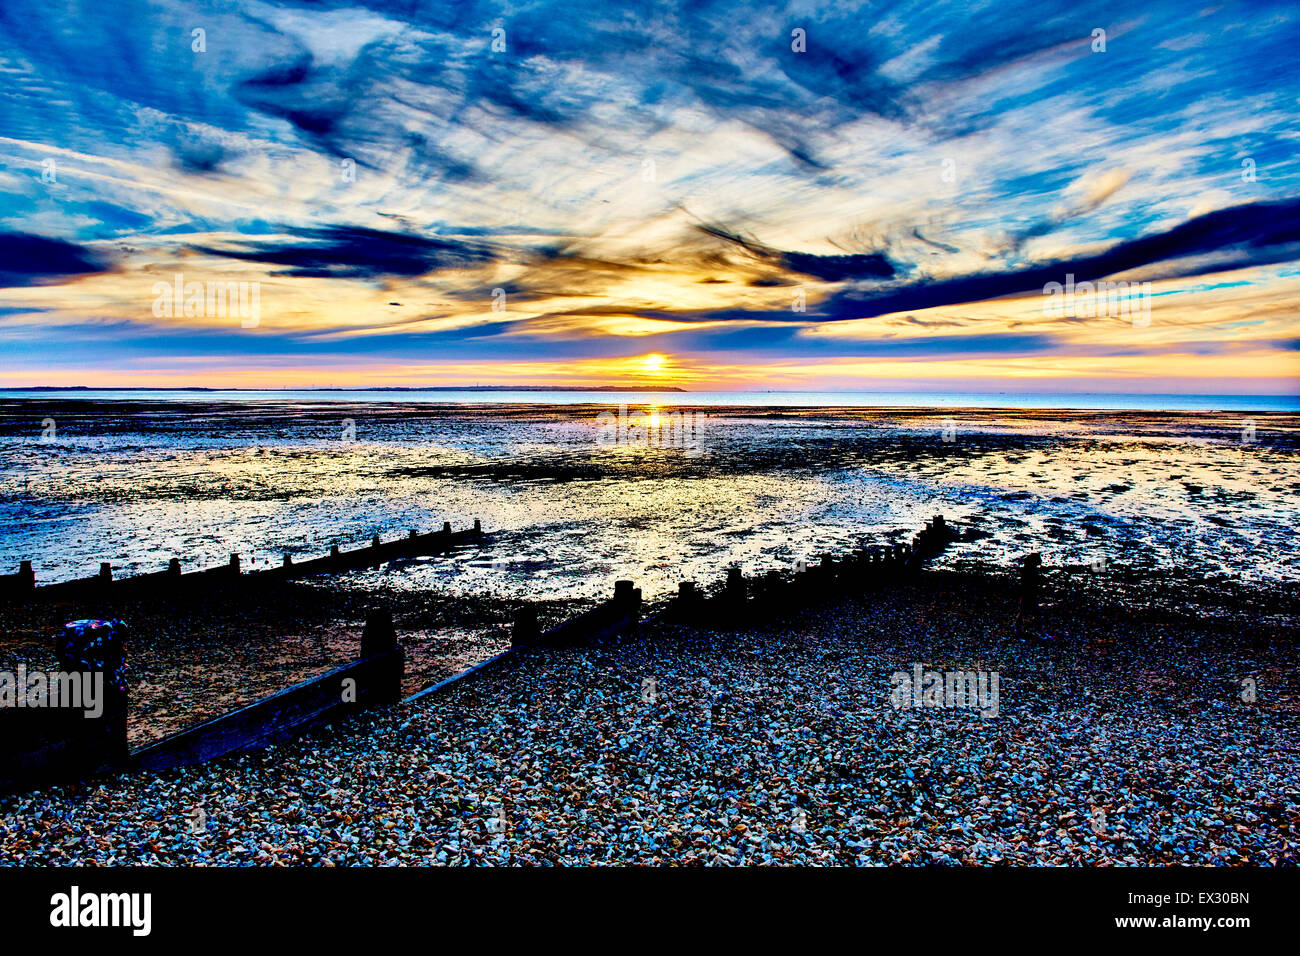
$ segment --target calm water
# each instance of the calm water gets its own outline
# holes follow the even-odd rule
[[[399,562],[353,579],[457,591],[490,589],[509,596],[589,597],[606,593],[616,577],[632,577],[650,597],[674,591],[678,580],[714,581],[734,562],[756,572],[860,544],[905,540],[935,512],[980,529],[988,536],[954,550],[948,560],[1005,564],[1038,549],[1049,564],[1117,563],[1289,578],[1298,571],[1293,536],[1300,510],[1296,416],[1283,413],[978,411],[788,406],[735,408],[704,404],[700,395],[587,395],[588,405],[547,393],[527,393],[514,405],[495,392],[489,405],[455,405],[395,392],[374,403],[355,393],[302,393],[293,401],[205,393],[167,394],[90,402],[86,393],[0,398],[0,569],[30,557],[42,582],[90,574],[106,559],[122,574],[161,569],[174,554],[189,568],[223,562],[236,551],[252,569],[279,562],[282,551],[303,557],[449,521],[461,528],[478,516],[491,535],[486,545],[436,559]],[[658,428],[624,429],[609,425],[609,403],[661,418]],[[694,405],[685,423],[669,416],[686,399]]]
[[[852,407],[1077,409],[1224,411],[1300,411],[1300,395],[1216,395],[1063,393],[885,392],[640,392],[453,390],[440,389],[418,390],[103,390],[0,390],[0,399],[62,398],[103,401],[206,402],[262,402],[266,401],[380,403],[532,404],[536,405],[676,403],[702,406],[835,408]]]

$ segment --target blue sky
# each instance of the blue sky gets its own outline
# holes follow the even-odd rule
[[[606,384],[741,388],[1295,392],[1300,281],[1299,10],[1292,4],[913,3],[812,4],[310,3],[127,3],[4,4],[0,19],[0,385],[189,385]],[[1142,283],[1140,298],[1047,314],[1044,288],[1068,278]],[[240,288],[242,313],[211,292]]]

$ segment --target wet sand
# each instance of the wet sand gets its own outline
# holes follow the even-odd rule
[[[471,406],[411,404],[22,401],[0,403],[0,567],[31,558],[42,582],[93,574],[107,560],[120,575],[159,570],[175,555],[186,570],[224,562],[236,551],[250,570],[368,540],[480,519],[497,536],[493,550],[401,565],[382,573],[411,587],[477,595],[490,588],[513,589],[515,597],[597,597],[614,577],[633,578],[648,596],[671,593],[680,579],[719,577],[732,562],[754,572],[826,551],[905,539],[937,511],[986,533],[950,560],[1000,566],[1040,549],[1049,564],[1086,565],[1102,559],[1136,567],[1289,578],[1300,570],[1290,539],[1300,512],[1300,417],[1286,413],[797,408],[657,406],[703,416],[695,449],[631,441],[604,447],[597,419],[606,406]],[[46,416],[58,424],[54,440],[39,439]]]

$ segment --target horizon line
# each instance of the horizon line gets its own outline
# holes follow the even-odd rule
[[[898,389],[864,388],[793,389],[785,388],[737,388],[691,389],[679,386],[497,385],[262,386],[150,385],[0,385],[0,392],[98,391],[109,392],[153,391],[158,392],[364,392],[490,391],[652,393],[662,392],[685,394],[870,394],[893,395],[923,394],[1038,396],[1099,396],[1118,397],[1151,396],[1191,398],[1231,397],[1236,398],[1292,398],[1300,400],[1300,391],[1262,391],[1256,392],[1073,390],[1051,389],[1038,390],[902,388]]]

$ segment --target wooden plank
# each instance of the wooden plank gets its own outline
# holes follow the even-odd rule
[[[372,567],[397,558],[421,556],[442,553],[459,544],[482,539],[481,527],[476,523],[474,527],[457,532],[443,530],[410,536],[268,569],[241,574],[238,565],[228,564],[181,573],[174,568],[116,579],[95,576],[36,586],[33,580],[24,575],[0,575],[0,597],[15,600],[21,597],[55,601],[91,598],[97,599],[112,595],[138,597],[141,592],[162,596],[187,596],[196,588],[217,588],[243,581],[254,583],[295,579],[309,575]]]
[[[410,703],[443,690],[455,684],[482,672],[518,652],[523,648],[516,646],[507,649],[463,671],[445,678],[414,693],[403,699],[402,704]]]
[[[609,637],[634,627],[638,619],[638,605],[615,601],[610,601],[598,606],[543,633],[534,643],[539,646],[558,646]]]
[[[358,660],[293,686],[233,712],[213,719],[159,741],[131,754],[130,763],[135,768],[157,770],[193,764],[229,754],[249,752],[296,736],[308,728],[333,720],[368,706],[393,700],[398,697],[405,652],[396,648],[382,654]],[[355,680],[356,700],[352,702],[343,700],[344,680]]]

